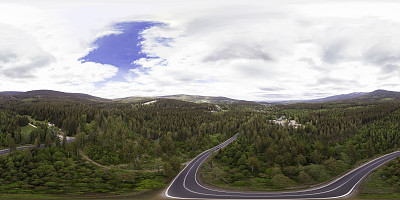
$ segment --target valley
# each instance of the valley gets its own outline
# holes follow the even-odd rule
[[[73,94],[47,90],[40,91],[0,93],[0,181],[1,194],[11,197],[21,195],[47,195],[63,198],[74,198],[84,194],[89,199],[101,195],[133,195],[167,188],[188,162],[203,152],[228,140],[231,144],[215,149],[208,159],[204,160],[197,173],[200,182],[210,187],[231,191],[275,192],[290,190],[301,190],[328,182],[375,158],[399,150],[400,146],[399,124],[400,116],[400,93],[380,90],[369,93],[353,95],[348,98],[327,98],[309,102],[285,103],[261,103],[224,98],[180,95],[178,99],[162,97],[130,98],[110,100],[83,94]],[[395,186],[400,181],[392,177],[378,181],[386,184],[386,188]],[[361,198],[376,195],[370,191],[360,192]],[[284,115],[288,122],[281,124],[273,121]],[[400,191],[388,189],[392,195]],[[396,166],[393,160],[389,165]]]

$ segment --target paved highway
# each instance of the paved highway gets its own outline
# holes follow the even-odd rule
[[[214,151],[227,145],[234,140],[235,140],[238,134],[219,145],[202,153],[192,160],[180,173],[173,181],[167,189],[165,195],[170,198],[183,199],[327,199],[340,198],[348,196],[352,193],[355,187],[359,184],[362,179],[375,169],[400,155],[400,151],[398,151],[382,156],[367,163],[353,170],[328,184],[319,187],[306,190],[286,192],[273,192],[269,193],[263,192],[243,192],[225,191],[208,188],[199,183],[196,175],[200,166],[212,153]]]

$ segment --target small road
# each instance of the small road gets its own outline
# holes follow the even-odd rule
[[[33,145],[25,145],[27,146],[22,146],[16,147],[16,150],[22,150],[27,148],[31,148],[31,149],[35,146]],[[10,149],[3,149],[5,150],[0,150],[0,156],[10,153]],[[75,138],[73,137],[66,136],[66,141],[67,143],[72,142],[73,142]],[[57,134],[57,137],[59,137],[61,141],[62,144],[63,136],[61,134]],[[27,124],[33,127],[33,128],[37,128],[38,127],[30,123]],[[45,145],[43,144],[41,144],[39,148],[45,148]],[[49,127],[54,126],[54,124],[49,123],[48,125]],[[59,130],[61,130],[60,128]]]
[[[236,139],[237,134],[221,144],[202,153],[192,160],[192,162],[183,169],[169,186],[165,192],[165,195],[170,198],[183,199],[329,199],[340,198],[350,196],[354,189],[361,181],[365,177],[374,170],[387,162],[400,156],[400,151],[398,151],[379,157],[353,170],[331,182],[325,185],[307,190],[284,192],[272,192],[268,193],[264,192],[242,192],[226,191],[209,188],[200,184],[197,179],[196,175],[201,165],[214,151],[224,147]]]
[[[35,146],[33,145],[25,145],[27,146],[22,146],[16,147],[16,150],[22,150],[27,148],[31,148],[31,149]],[[2,155],[10,153],[10,149],[3,149],[5,150],[0,150],[0,156],[2,156]],[[74,141],[75,138],[71,137],[67,137],[67,143]],[[45,148],[45,145],[43,144],[41,144],[39,148]],[[62,141],[61,142],[62,144]]]

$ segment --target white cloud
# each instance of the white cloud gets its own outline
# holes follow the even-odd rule
[[[45,67],[49,65],[54,61],[54,57],[50,54],[43,51],[36,43],[33,37],[21,30],[8,25],[0,24],[0,69],[0,76],[3,81],[8,78],[13,79],[30,79],[36,76],[32,73],[36,70]]]
[[[86,63],[82,64],[77,60],[86,51],[86,47],[76,40],[65,25],[65,19],[61,18],[52,11],[48,12],[37,8],[23,5],[11,4],[1,4],[0,9],[0,76],[1,81],[0,90],[7,91],[13,90],[24,91],[36,89],[50,89],[74,92],[91,92],[95,89],[94,83],[102,81],[115,75],[117,71],[117,67],[92,63]]]
[[[307,0],[297,1],[287,0],[278,2],[268,1],[251,1],[244,3],[240,1],[138,1],[77,1],[58,3],[52,1],[43,0],[33,3],[29,1],[13,1],[0,5],[0,90],[52,89],[75,92],[84,92],[105,97],[146,96],[174,94],[180,93],[206,95],[225,96],[242,99],[261,100],[311,98],[326,96],[332,94],[379,89],[397,90],[400,82],[400,16],[400,4],[395,1],[382,2],[378,1],[319,1]],[[111,29],[114,22],[144,20],[165,22],[169,26],[153,27],[143,32],[143,52],[159,58],[155,59],[142,59],[135,62],[143,67],[132,71],[127,76],[128,82],[105,82],[103,88],[97,88],[93,85],[114,76],[118,69],[114,66],[76,61],[91,49],[90,43],[94,38],[109,34],[115,34],[119,31]],[[159,42],[160,38],[172,38],[168,45]]]
[[[203,94],[221,94],[239,98],[261,100],[266,97],[257,95],[257,88],[278,86],[285,89],[275,93],[276,98],[313,98],[308,94],[330,94],[379,89],[383,84],[387,86],[383,89],[399,90],[395,87],[387,87],[392,83],[400,82],[400,77],[393,74],[384,73],[389,70],[397,72],[400,52],[398,51],[400,39],[396,38],[400,30],[400,24],[397,19],[389,20],[381,18],[379,14],[383,14],[384,18],[397,17],[390,13],[380,12],[365,17],[363,13],[330,16],[323,11],[332,9],[329,3],[322,6],[317,6],[320,12],[313,15],[304,15],[293,8],[292,12],[268,11],[264,13],[256,13],[244,10],[232,13],[218,12],[218,16],[208,13],[183,20],[179,27],[154,28],[145,32],[145,52],[160,57],[160,59],[139,61],[148,71],[139,75],[134,81],[149,85],[156,83],[175,83],[186,86],[176,87],[175,93],[189,93],[200,86],[196,85],[199,80],[213,80],[208,84],[202,84],[204,89],[199,91]],[[172,33],[180,33],[173,36],[175,43],[168,47],[157,45],[154,36],[173,35]],[[378,7],[389,7],[391,11],[397,4],[385,4]],[[311,59],[312,63],[301,61],[305,58]],[[368,8],[372,8],[376,4],[371,4]],[[359,4],[349,4],[354,7]]]

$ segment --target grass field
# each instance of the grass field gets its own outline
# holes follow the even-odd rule
[[[80,195],[68,194],[59,195],[55,194],[10,194],[0,193],[0,199],[126,199],[149,200],[166,200],[167,198],[163,196],[164,190],[165,189],[156,189],[158,190],[154,190],[142,192],[137,192],[122,194],[107,194],[97,193]]]
[[[388,183],[382,178],[381,173],[381,169],[378,169],[369,176],[360,187],[359,192],[356,198],[363,199],[400,199],[400,194],[398,188],[394,188],[393,186],[388,185]]]
[[[21,132],[24,133],[29,132],[35,129],[35,128],[28,124],[29,125],[27,125],[23,127],[21,127]]]
[[[14,194],[0,193],[0,199],[68,199],[65,197],[61,197],[57,195],[45,194]]]

